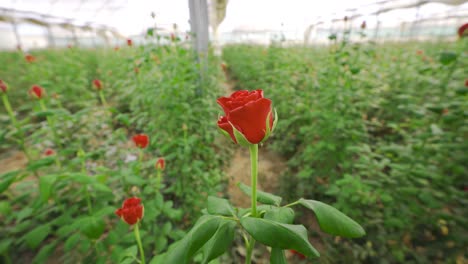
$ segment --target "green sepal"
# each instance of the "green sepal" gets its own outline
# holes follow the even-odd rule
[[[243,134],[235,128],[235,126],[231,123],[230,123],[233,129],[233,131],[234,137],[235,137],[238,144],[245,147],[249,147],[249,146],[253,145],[253,144],[249,142]]]

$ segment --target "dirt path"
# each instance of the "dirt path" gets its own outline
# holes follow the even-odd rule
[[[0,175],[12,171],[23,168],[25,167],[27,163],[27,159],[23,152],[18,151],[14,150],[11,150],[6,153],[0,157]]]

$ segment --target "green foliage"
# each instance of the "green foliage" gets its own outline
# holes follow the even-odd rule
[[[464,158],[466,150],[466,115],[467,103],[465,82],[466,74],[466,40],[453,43],[411,43],[378,45],[370,43],[351,44],[345,41],[328,47],[284,48],[274,45],[267,47],[236,45],[226,47],[222,54],[239,89],[263,89],[266,97],[271,98],[281,118],[269,144],[287,159],[288,168],[282,176],[281,193],[285,199],[292,200],[305,196],[332,204],[361,224],[367,232],[366,237],[358,240],[331,239],[325,238],[328,258],[331,262],[362,263],[375,263],[383,261],[390,263],[454,262],[463,256],[467,222],[465,218],[467,201],[465,195],[467,168]]]

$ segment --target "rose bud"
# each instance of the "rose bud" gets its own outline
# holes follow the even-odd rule
[[[157,170],[164,170],[165,168],[165,159],[163,158],[159,158],[156,163],[155,166]]]
[[[96,80],[92,80],[94,81],[92,82],[94,87],[95,87],[96,90],[102,90],[103,86],[102,82],[98,79],[94,79]]]
[[[149,137],[147,135],[143,134],[138,134],[134,136],[133,137],[132,139],[136,146],[140,148],[146,148],[148,145],[149,141]]]
[[[176,37],[174,33],[171,33],[170,36],[171,41],[175,41],[176,39]]]
[[[468,23],[465,23],[465,24],[460,27],[459,26],[458,33],[459,38],[464,38],[462,37],[468,36]]]
[[[134,73],[137,74],[141,71],[140,70],[139,67],[135,67],[134,69]]]
[[[465,81],[465,87],[468,87],[468,79],[466,80]]]
[[[6,93],[8,89],[8,85],[2,80],[0,80],[0,92],[2,93]]]
[[[45,156],[51,156],[55,154],[55,151],[52,149],[49,148],[45,150],[44,153]]]
[[[41,87],[37,85],[33,85],[31,89],[29,90],[29,94],[37,99],[42,99],[45,95],[45,90]]]
[[[127,39],[127,45],[131,47],[133,44],[131,39]]]
[[[222,71],[226,73],[228,68],[226,63],[222,62],[224,63],[221,63],[221,65]]]
[[[261,143],[269,137],[275,126],[277,121],[276,114],[273,113],[272,104],[271,100],[263,97],[263,90],[259,90],[251,91],[244,90],[235,92],[229,97],[222,97],[217,100],[218,104],[223,108],[225,115],[220,117],[218,121],[218,126],[225,135],[229,135],[234,142],[246,146]]]
[[[143,218],[144,212],[144,208],[142,204],[141,203],[141,199],[136,197],[131,197],[133,198],[126,199],[123,203],[122,208],[117,209],[114,213],[118,216],[129,225],[133,225],[137,223]]]
[[[25,54],[25,59],[28,63],[32,63],[36,61],[36,59],[33,55],[27,54],[26,56]]]

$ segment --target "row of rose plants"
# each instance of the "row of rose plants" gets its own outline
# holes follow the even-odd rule
[[[238,89],[256,89],[261,86],[270,96],[282,118],[268,147],[283,154],[288,162],[288,168],[282,177],[280,194],[287,199],[296,199],[302,196],[309,196],[329,202],[361,223],[368,234],[364,238],[355,240],[337,239],[323,234],[322,238],[326,247],[325,258],[332,262],[355,263],[439,263],[463,261],[464,228],[468,223],[462,216],[466,202],[466,165],[464,159],[467,99],[466,68],[466,50],[468,39],[460,37],[456,42],[406,43],[353,43],[341,38],[328,47],[281,47],[280,43],[266,47],[243,45],[228,46],[224,50],[225,68]],[[308,212],[302,212],[307,219]]]
[[[38,51],[25,55],[20,52],[2,53],[0,67],[2,93],[0,143],[3,159],[14,153],[15,149],[25,154],[26,163],[0,175],[0,220],[4,223],[0,228],[0,259],[7,263],[44,263],[51,257],[63,262],[104,263],[133,263],[138,250],[132,234],[128,234],[128,225],[115,219],[114,211],[123,200],[134,195],[145,201],[145,219],[152,219],[142,223],[140,235],[144,238],[140,247],[149,257],[165,250],[170,243],[185,235],[184,229],[192,224],[207,196],[222,190],[222,167],[229,152],[224,145],[213,141],[217,131],[211,132],[212,118],[216,119],[217,74],[219,70],[212,65],[208,70],[210,77],[203,85],[199,82],[199,72],[192,52],[175,42],[163,47],[129,45],[115,50],[83,50],[71,47],[65,50]]]

